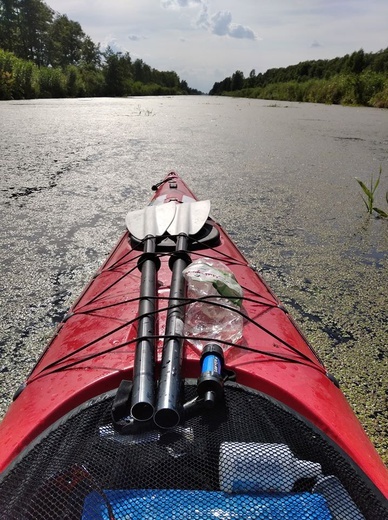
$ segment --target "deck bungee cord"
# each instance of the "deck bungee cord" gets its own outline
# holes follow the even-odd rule
[[[127,252],[112,265],[106,269],[102,269],[95,275],[94,280],[107,272],[120,271],[120,267],[127,266],[127,270],[116,280],[107,286],[99,293],[69,314],[64,318],[63,322],[81,314],[90,315],[109,308],[135,302],[140,303],[144,297],[149,301],[154,300],[158,302],[167,301],[167,306],[145,312],[131,320],[125,322],[105,334],[82,346],[50,365],[46,366],[43,372],[50,375],[52,369],[66,370],[102,355],[132,344],[137,340],[132,340],[120,344],[108,349],[104,349],[97,353],[74,361],[69,365],[57,367],[67,360],[122,329],[140,322],[142,316],[157,316],[171,309],[181,308],[198,301],[230,310],[230,306],[214,301],[214,296],[206,296],[199,299],[180,297],[181,302],[171,305],[172,298],[164,296],[155,296],[149,294],[145,297],[140,296],[83,310],[82,309],[96,303],[118,283],[137,272],[145,261],[143,252],[122,263],[131,253],[139,249],[135,248]],[[267,310],[262,310],[253,319],[243,311],[235,308],[233,311],[280,342],[291,351],[300,357],[299,361],[277,353],[255,347],[251,347],[241,344],[218,340],[227,347],[233,346],[239,349],[259,353],[277,359],[294,363],[300,362],[319,370],[326,371],[312,363],[310,358],[262,325],[257,321]],[[253,291],[243,285],[244,294],[241,301],[279,309],[288,314],[283,305]],[[173,338],[171,334],[158,335],[152,334],[145,335],[139,334],[138,341],[146,341],[147,337],[153,340],[167,340]],[[223,259],[233,260],[233,265],[249,266],[246,262],[238,262],[224,252]],[[202,336],[195,338],[199,341],[208,342],[215,341],[212,337]],[[154,254],[161,258],[166,257],[170,258],[172,253],[160,252]],[[208,258],[215,258],[207,251],[207,255],[197,252],[197,256]],[[182,339],[189,341],[194,338],[188,335],[181,335]],[[218,253],[217,248],[213,246],[209,248],[213,253]],[[141,242],[143,248],[148,241],[144,237]],[[34,381],[43,375],[38,373],[30,382]],[[218,296],[219,299],[229,300],[227,297]],[[248,297],[247,293],[253,294],[256,298]],[[98,314],[98,318],[103,318],[103,314]],[[188,254],[190,250],[181,251]],[[134,264],[128,269],[128,264]]]
[[[64,362],[90,347],[112,335],[122,329],[130,326],[139,322],[139,315],[131,320],[125,322],[113,329],[109,331],[104,335],[96,338],[91,342],[82,346],[45,367],[42,371],[30,379],[29,383],[59,370],[65,370],[126,346],[133,344],[140,339],[145,339],[148,337],[155,340],[160,339],[172,339],[174,335],[164,334],[141,336],[73,361],[71,364],[62,365]],[[216,340],[226,346],[260,354],[273,358],[293,363],[300,363],[320,371],[326,373],[324,367],[313,363],[309,357],[302,353],[296,348],[258,323],[257,318],[251,318],[237,308],[232,311],[239,314],[249,322],[281,343],[301,359],[295,359],[267,350],[263,350],[258,347],[245,345],[241,343],[234,343],[220,339]],[[184,307],[192,303],[200,302],[221,308],[230,309],[230,306],[218,302],[214,302],[214,296],[209,296],[199,299],[182,297],[180,303],[175,303],[173,308]],[[116,306],[140,301],[142,297],[137,297],[132,299],[87,310],[74,312],[67,317],[66,321],[81,314],[90,315],[98,311]],[[152,311],[152,315],[162,314],[172,308],[171,304]],[[205,342],[214,342],[214,338],[206,336],[196,336],[195,339]],[[260,301],[244,296],[243,301],[262,304]],[[156,296],[151,299],[159,301],[169,301],[170,297],[164,297]],[[266,304],[268,307],[279,309],[284,312],[287,312],[281,306]],[[182,339],[189,341],[193,339],[193,336],[181,334]],[[99,319],[104,316],[99,314]],[[229,298],[223,297],[226,301]]]

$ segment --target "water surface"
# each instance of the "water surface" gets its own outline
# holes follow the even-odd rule
[[[209,97],[195,97],[11,101],[0,103],[0,189],[2,230],[0,248],[1,271],[0,416],[5,410],[13,394],[44,348],[57,323],[116,242],[123,229],[125,212],[142,207],[149,201],[151,185],[172,169],[180,173],[199,198],[211,198],[213,213],[291,311],[330,370],[340,381],[343,389],[381,454],[387,459],[386,432],[388,428],[387,270],[388,222],[366,217],[355,176],[366,181],[382,167],[381,193],[376,205],[384,206],[383,192],[388,188],[388,112],[384,110]]]

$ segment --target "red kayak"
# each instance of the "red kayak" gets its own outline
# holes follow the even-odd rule
[[[183,518],[388,519],[388,472],[336,383],[276,296],[249,264],[219,224],[210,217],[210,201],[199,201],[174,171],[153,187],[155,193],[148,207],[127,214],[127,231],[71,309],[29,376],[18,391],[0,427],[0,518],[71,518],[93,519]]]

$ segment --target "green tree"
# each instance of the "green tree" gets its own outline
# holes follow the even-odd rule
[[[106,94],[110,96],[123,96],[130,93],[129,90],[129,83],[132,78],[132,70],[131,59],[129,53],[125,53],[123,56],[121,52],[115,53],[109,46],[104,54],[106,64],[105,62],[104,70],[106,86]]]
[[[154,81],[159,85],[170,88],[171,89],[179,89],[180,81],[179,77],[176,72],[172,71],[158,71],[154,70]]]
[[[244,87],[244,75],[242,71],[238,70],[232,75],[231,82],[231,91],[240,90]]]
[[[85,35],[79,23],[68,19],[67,15],[57,15],[50,27],[49,35],[50,39],[48,57],[49,64],[54,67],[59,66],[63,68],[69,65],[75,65],[79,63],[82,57],[82,52],[84,47]]]
[[[133,77],[134,81],[138,81],[146,83],[151,79],[147,77],[148,81],[147,82],[144,76],[144,65],[145,65],[142,59],[136,59],[133,64]]]
[[[364,69],[366,65],[366,57],[364,52],[362,49],[358,51],[351,54],[347,63],[348,71],[355,74],[360,74]]]
[[[14,51],[14,44],[16,39],[17,21],[16,3],[15,0],[0,0],[0,48],[7,51]]]
[[[371,70],[378,72],[388,73],[388,47],[387,49],[379,51],[379,52],[374,55],[373,55],[370,66]]]
[[[17,35],[18,43],[15,42],[13,51],[23,59],[34,61],[39,66],[44,65],[46,61],[46,52],[48,40],[48,31],[53,19],[54,11],[43,2],[39,0],[18,0],[17,19],[17,27],[18,25]]]
[[[246,81],[246,86],[249,88],[251,88],[255,86],[256,82],[256,73],[255,69],[252,69],[249,75],[249,76]]]
[[[81,54],[81,65],[83,66],[87,65],[98,69],[101,65],[101,58],[102,54],[100,49],[100,45],[93,42],[89,36],[85,36],[82,43]]]

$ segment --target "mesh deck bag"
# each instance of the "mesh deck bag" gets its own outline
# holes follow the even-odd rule
[[[339,448],[313,426],[289,409],[265,395],[234,383],[225,383],[225,401],[212,410],[206,410],[170,430],[151,429],[138,434],[124,435],[115,432],[111,422],[111,410],[114,394],[108,393],[84,404],[57,423],[46,432],[12,464],[0,478],[0,518],[16,520],[38,519],[179,519],[293,519],[388,520],[388,511],[385,499],[369,480]],[[188,380],[184,390],[186,400],[195,397],[196,385]]]

